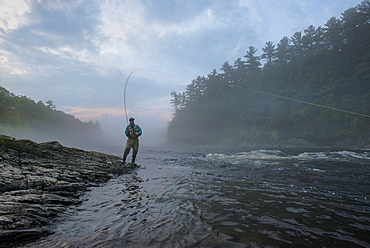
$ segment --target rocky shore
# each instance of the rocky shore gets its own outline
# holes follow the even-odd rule
[[[132,171],[134,168],[123,168],[118,157],[100,153],[65,147],[57,142],[36,143],[29,140],[18,140],[8,136],[0,135],[0,247],[9,247],[35,239],[51,233],[47,226],[70,206],[81,203],[81,197],[91,186],[97,186],[115,176]]]

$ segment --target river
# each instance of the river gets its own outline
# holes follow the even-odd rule
[[[203,149],[195,151],[153,148],[143,148],[139,152],[137,162],[142,166],[131,173],[114,178],[104,185],[92,188],[84,197],[84,202],[80,205],[70,209],[50,228],[56,233],[24,246],[28,247],[138,247],[370,247],[370,150],[250,150],[229,152]],[[120,156],[121,152],[120,148],[111,148],[101,151]]]

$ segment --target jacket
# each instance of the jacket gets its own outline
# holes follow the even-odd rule
[[[128,124],[125,130],[125,134],[128,138],[135,139],[140,136],[142,135],[142,131],[140,127],[136,124],[132,125],[133,124]],[[137,131],[138,135],[133,134],[136,133]]]

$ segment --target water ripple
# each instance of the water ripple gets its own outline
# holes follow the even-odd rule
[[[81,205],[72,210],[53,227],[55,234],[27,246],[32,247],[233,247],[370,247],[370,203],[368,198],[370,190],[369,152],[353,151],[285,152],[277,150],[261,150],[234,153],[184,152],[176,152],[152,150],[142,155],[143,166],[137,172],[114,179],[102,187],[92,188]]]

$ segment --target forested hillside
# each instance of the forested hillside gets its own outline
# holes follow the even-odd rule
[[[91,122],[85,123],[71,115],[65,113],[56,109],[52,101],[51,100],[47,101],[46,105],[40,101],[36,103],[35,101],[25,96],[17,96],[6,89],[0,86],[0,134],[10,135],[19,138],[27,138],[37,141],[56,140],[66,145],[85,146],[94,142],[95,142],[101,138],[101,130],[98,122],[95,123]]]
[[[310,26],[305,30],[296,32],[290,37],[284,37],[275,45],[273,41],[268,41],[259,56],[257,47],[249,46],[243,58],[237,58],[233,65],[226,61],[218,72],[215,68],[208,76],[199,76],[189,84],[184,92],[172,92],[172,102],[175,112],[168,128],[170,142],[206,144],[262,145],[271,144],[286,144],[295,140],[301,140],[320,145],[342,146],[347,145],[369,145],[370,115],[370,1],[366,0],[342,13],[341,18],[331,17],[323,27]]]

